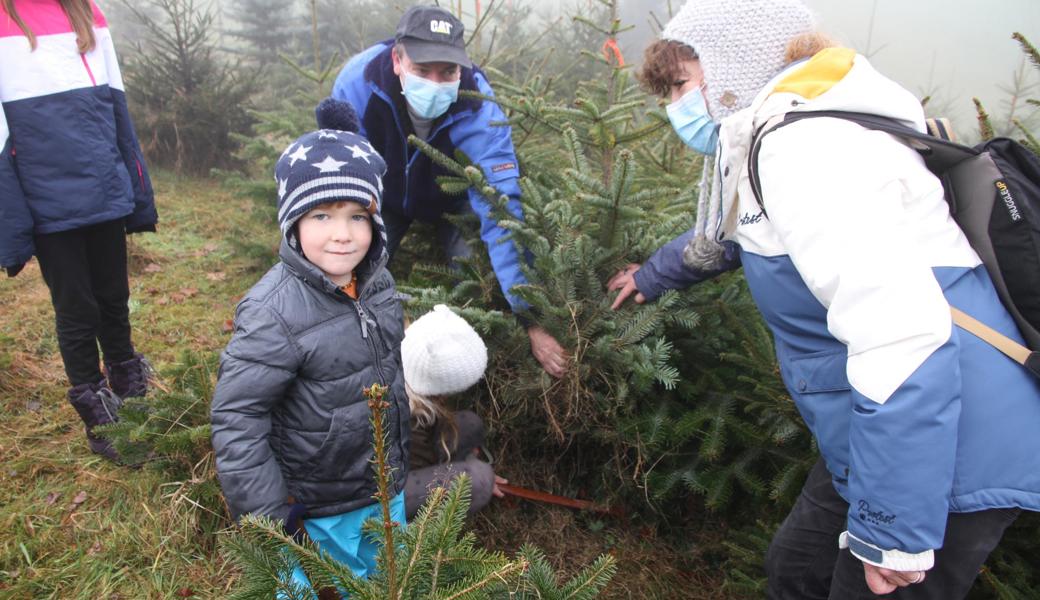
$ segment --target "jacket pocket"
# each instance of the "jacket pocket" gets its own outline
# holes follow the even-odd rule
[[[338,482],[349,481],[363,478],[370,467],[369,461],[373,452],[372,447],[373,438],[369,421],[369,409],[366,402],[357,402],[350,405],[338,408],[333,411],[329,430],[317,451],[302,464],[298,479],[313,481]]]
[[[780,362],[783,379],[800,413],[816,439],[829,471],[840,483],[848,479],[849,450],[848,446],[850,421],[853,405],[852,391],[847,376],[847,350],[841,349],[781,358]]]
[[[792,394],[811,394],[824,392],[847,391],[852,390],[847,378],[847,350],[817,352],[788,358],[780,362],[785,381]]]

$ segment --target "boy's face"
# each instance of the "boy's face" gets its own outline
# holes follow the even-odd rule
[[[361,263],[369,249],[372,239],[371,216],[361,204],[351,201],[318,205],[299,218],[297,231],[301,248],[305,257],[325,273],[332,282],[339,286],[350,283],[354,269]]]

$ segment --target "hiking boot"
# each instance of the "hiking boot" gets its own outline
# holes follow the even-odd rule
[[[139,353],[135,353],[133,358],[119,363],[105,364],[105,371],[109,389],[122,399],[133,397],[143,397],[147,393],[152,369],[150,363]]]
[[[121,462],[121,457],[109,441],[93,433],[94,427],[118,421],[117,412],[123,400],[102,383],[78,385],[68,390],[67,396],[70,403],[80,416],[86,427],[86,432],[90,448],[95,453],[101,455],[115,462]]]

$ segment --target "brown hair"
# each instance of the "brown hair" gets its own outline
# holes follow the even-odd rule
[[[58,0],[61,6],[74,30],[77,35],[77,48],[80,53],[85,53],[95,48],[96,40],[93,29],[94,23],[93,9],[90,0]],[[4,10],[20,28],[29,41],[31,49],[35,50],[37,46],[36,36],[18,14],[13,4],[14,0],[0,0],[0,4]]]
[[[661,97],[667,97],[674,82],[682,76],[680,63],[699,58],[692,47],[674,40],[657,40],[645,50],[643,67],[637,73],[637,78],[644,89],[648,92]],[[785,50],[785,65],[799,60],[812,57],[823,49],[839,46],[834,40],[819,31],[797,35],[789,41]]]
[[[834,40],[820,32],[812,32],[801,34],[791,39],[788,43],[785,50],[785,63],[789,64],[802,59],[809,58],[821,51],[827,48],[839,46]]]
[[[673,84],[684,74],[679,65],[683,62],[698,59],[697,53],[690,46],[674,40],[656,40],[644,51],[644,62],[636,76],[643,88],[648,92],[661,97],[667,97]]]

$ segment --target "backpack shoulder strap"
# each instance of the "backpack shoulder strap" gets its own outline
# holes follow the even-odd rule
[[[951,306],[951,311],[954,323],[987,343],[1016,362],[1022,365],[1034,375],[1040,378],[1040,351],[1033,351],[984,324],[956,308]]]
[[[758,159],[762,141],[767,134],[780,128],[804,119],[825,117],[836,118],[854,122],[868,129],[886,132],[904,141],[922,155],[928,169],[940,176],[950,168],[964,160],[977,155],[979,151],[970,147],[918,131],[893,119],[877,115],[847,111],[802,111],[786,113],[781,120],[770,120],[760,127],[753,135],[748,166],[750,184],[756,200],[766,216],[758,170]]]

